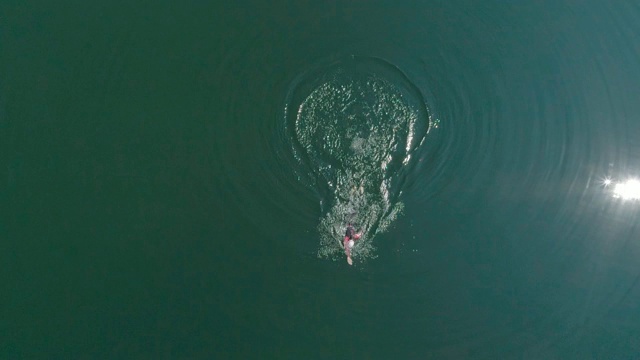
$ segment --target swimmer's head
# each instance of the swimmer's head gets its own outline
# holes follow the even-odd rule
[[[353,248],[354,244],[354,240],[349,240],[348,243],[349,248]]]

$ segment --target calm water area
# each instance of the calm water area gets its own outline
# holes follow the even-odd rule
[[[3,0],[0,7],[0,359],[640,359],[640,181],[640,58],[640,4],[636,1],[273,1],[116,2]],[[353,266],[348,265],[340,242],[349,221],[363,233],[353,248]]]

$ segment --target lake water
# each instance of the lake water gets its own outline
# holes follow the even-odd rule
[[[33,358],[402,359],[628,359],[640,357],[640,188],[634,181],[640,174],[640,6],[637,2],[567,1],[319,1],[261,2],[255,0],[223,3],[4,2],[0,7],[0,158],[2,162],[0,245],[0,358]],[[353,267],[347,264],[340,242],[349,221],[364,233],[353,248]]]

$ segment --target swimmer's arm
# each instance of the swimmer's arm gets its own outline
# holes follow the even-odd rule
[[[345,236],[343,240],[343,244],[342,242],[343,247],[345,250],[346,252],[349,248],[348,245],[349,239],[350,238]]]
[[[350,238],[345,236],[345,237],[343,241],[343,246],[347,257],[347,261],[349,265],[352,265],[352,260],[350,254],[350,249],[348,245],[349,239]]]

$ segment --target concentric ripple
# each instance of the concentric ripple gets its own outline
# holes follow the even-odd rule
[[[410,167],[412,155],[424,141],[431,123],[426,104],[419,91],[399,69],[380,59],[351,56],[316,68],[298,77],[290,90],[285,109],[286,131],[291,143],[292,153],[300,165],[300,180],[319,191],[324,212],[318,228],[321,241],[317,256],[334,259],[342,253],[340,242],[346,224],[350,223],[362,230],[363,236],[353,249],[354,258],[366,259],[375,256],[372,241],[375,235],[385,231],[404,207],[398,198]]]

